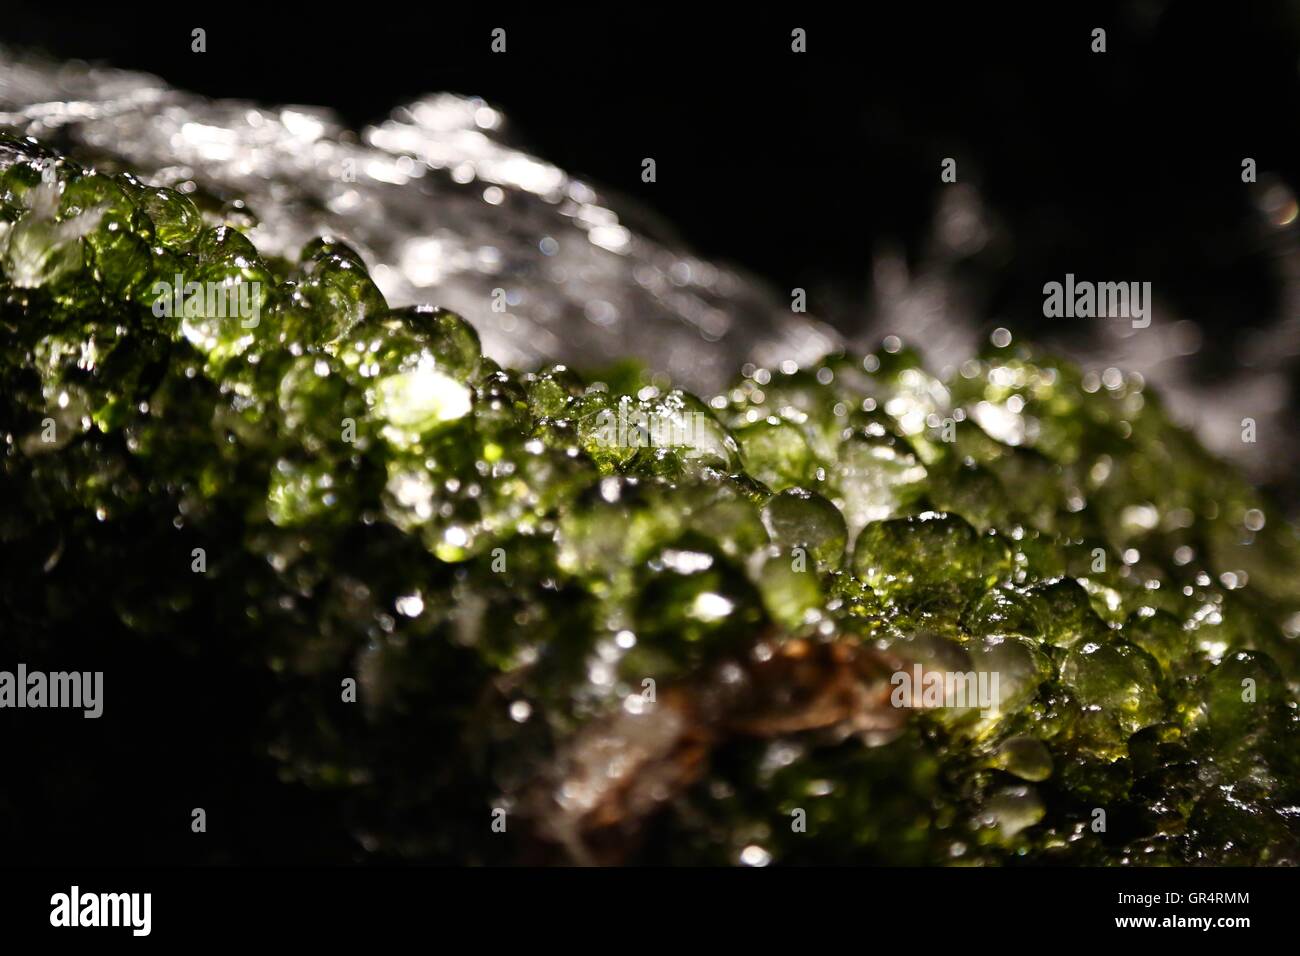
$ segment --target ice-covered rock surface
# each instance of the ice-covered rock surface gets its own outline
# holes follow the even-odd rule
[[[0,124],[50,142],[83,159],[130,168],[159,186],[187,184],[220,197],[244,200],[257,225],[246,231],[264,254],[292,257],[315,234],[335,234],[361,251],[390,304],[433,302],[469,316],[483,339],[485,352],[507,366],[531,367],[555,361],[592,366],[634,356],[688,388],[707,393],[723,386],[743,360],[812,362],[838,341],[831,328],[790,311],[789,301],[747,274],[690,255],[633,207],[512,144],[504,115],[480,100],[448,94],[431,95],[395,110],[387,121],[355,134],[328,111],[313,107],[262,108],[247,102],[212,100],[173,89],[155,76],[81,64],[65,65],[13,53],[0,56]]]
[[[356,132],[319,107],[271,107],[191,95],[147,74],[54,60],[0,47],[0,125],[43,139],[80,159],[135,171],[154,182],[248,204],[231,215],[264,254],[291,257],[315,234],[334,234],[361,251],[391,305],[434,303],[459,311],[477,327],[486,353],[505,365],[529,368],[558,361],[589,368],[632,356],[705,396],[723,388],[742,365],[807,364],[841,343],[840,328],[858,347],[871,347],[892,332],[921,347],[935,368],[954,367],[978,348],[979,330],[990,322],[979,290],[960,277],[962,259],[996,236],[997,224],[974,190],[964,185],[946,190],[938,209],[930,252],[917,264],[883,250],[874,263],[873,300],[828,323],[791,311],[789,293],[732,267],[699,258],[635,203],[572,176],[515,144],[505,115],[484,101],[441,92],[395,109],[386,121]],[[1280,182],[1260,191],[1260,246],[1270,248],[1284,280],[1283,312],[1274,324],[1250,335],[1249,366],[1209,384],[1192,367],[1202,339],[1194,317],[1170,314],[1157,290],[1153,325],[1137,331],[1124,322],[1090,323],[1047,338],[1052,346],[1100,375],[1111,366],[1140,374],[1157,387],[1175,415],[1216,452],[1236,461],[1256,478],[1291,485],[1297,457],[1292,422],[1295,356],[1300,355],[1300,282],[1290,278],[1300,257],[1293,194]],[[1242,421],[1257,421],[1257,443],[1242,443]]]

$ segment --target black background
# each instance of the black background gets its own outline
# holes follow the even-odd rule
[[[1243,329],[1277,320],[1280,289],[1271,250],[1252,240],[1251,190],[1239,178],[1245,155],[1294,186],[1300,179],[1297,9],[1292,4],[1101,3],[1061,11],[1044,4],[957,13],[939,5],[820,13],[803,4],[779,14],[624,4],[558,12],[451,12],[438,5],[315,5],[302,14],[249,4],[155,15],[103,5],[92,10],[6,5],[0,33],[5,42],[157,73],[175,85],[213,96],[329,105],[358,127],[417,95],[443,89],[482,96],[503,108],[516,130],[542,157],[642,200],[704,255],[739,262],[783,287],[805,286],[818,306],[850,330],[870,308],[870,256],[893,241],[917,258],[928,238],[943,156],[956,157],[962,180],[976,183],[1015,241],[994,260],[970,263],[989,288],[989,320],[1021,328],[1041,321],[1041,283],[1066,272],[1148,278],[1206,330],[1205,375],[1236,374]],[[150,661],[106,657],[108,707],[129,709],[128,735],[68,713],[27,720],[12,721],[6,771],[22,806],[4,808],[0,830],[6,862],[229,862],[339,860],[351,852],[325,804],[276,784],[270,760],[246,750],[258,717],[228,706],[234,679],[214,652],[162,686],[150,679]],[[203,805],[218,825],[197,843],[189,831],[188,807]],[[508,54],[490,53],[490,30],[508,29]],[[790,53],[790,29],[807,29],[809,53]],[[1108,53],[1090,53],[1091,29],[1108,30]],[[190,30],[207,29],[207,54],[190,52]],[[657,159],[658,182],[640,182],[641,158]]]

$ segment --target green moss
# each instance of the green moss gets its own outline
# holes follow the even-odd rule
[[[342,794],[349,826],[377,857],[489,862],[526,857],[525,845],[492,837],[489,807],[512,806],[523,833],[561,859],[609,842],[598,821],[548,797],[610,752],[640,775],[616,813],[618,858],[686,862],[1296,862],[1297,734],[1300,539],[1274,506],[1172,424],[1137,378],[1099,387],[1071,366],[1018,345],[986,350],[940,381],[907,348],[836,357],[795,372],[755,369],[707,403],[625,365],[592,381],[563,366],[518,375],[484,357],[471,324],[438,307],[390,309],[356,252],[334,237],[309,242],[297,264],[266,262],[243,234],[178,193],[86,169],[26,142],[0,141],[0,486],[11,503],[0,524],[10,575],[0,586],[0,620],[51,645],[78,614],[161,653],[229,655],[264,689],[271,752],[286,778]],[[923,671],[998,675],[991,700],[897,712],[887,706],[888,676]],[[339,675],[359,677],[359,706],[338,706]],[[157,308],[179,279],[205,294]],[[1099,808],[1126,825],[1110,836],[1091,827]],[[249,315],[212,305],[207,290],[222,290]],[[190,570],[195,547],[208,555],[205,573]],[[643,738],[617,722],[645,718]]]

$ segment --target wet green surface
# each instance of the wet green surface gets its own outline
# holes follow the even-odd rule
[[[1096,377],[1015,344],[987,350],[940,380],[906,349],[835,357],[804,371],[753,370],[707,403],[642,374],[582,377],[565,368],[523,373],[497,368],[462,318],[435,308],[390,309],[356,253],[337,241],[316,240],[296,263],[263,261],[247,239],[179,193],[85,170],[27,143],[0,141],[0,429],[3,434],[0,619],[32,649],[49,648],[72,623],[156,650],[160,669],[174,655],[223,654],[257,676],[260,750],[286,781],[337,796],[344,824],[365,856],[475,862],[581,858],[598,830],[620,860],[661,862],[1120,863],[1300,863],[1297,718],[1300,540],[1280,512],[1164,416],[1154,395],[1130,376]],[[836,719],[809,730],[706,734],[705,759],[601,824],[584,815],[578,777],[555,771],[559,759],[646,693],[688,687],[701,699],[748,667],[757,647],[801,647],[799,642],[843,644],[936,671],[998,673],[990,707],[915,708],[888,734]],[[227,295],[186,297],[178,309],[156,309],[157,286],[178,276]],[[516,820],[505,835],[491,832],[492,807]],[[358,680],[358,703],[340,701],[341,680]]]

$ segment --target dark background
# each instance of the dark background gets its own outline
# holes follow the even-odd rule
[[[836,16],[801,5],[782,15],[609,4],[599,11],[461,13],[433,5],[315,5],[305,13],[277,13],[270,4],[152,14],[111,5],[72,11],[47,5],[5,5],[0,36],[6,43],[158,73],[174,85],[215,96],[325,105],[359,127],[420,94],[443,90],[479,95],[503,109],[517,134],[541,156],[641,200],[706,256],[738,262],[784,288],[805,286],[820,309],[850,331],[871,308],[871,255],[892,242],[918,260],[929,241],[942,157],[956,157],[961,180],[976,184],[1012,241],[962,265],[985,292],[990,320],[1032,331],[1041,319],[1042,283],[1065,273],[1149,279],[1178,310],[1202,324],[1207,343],[1197,360],[1206,379],[1241,374],[1246,331],[1284,319],[1277,250],[1259,239],[1251,189],[1239,177],[1245,155],[1294,188],[1300,178],[1294,128],[1300,113],[1300,22],[1295,5],[1270,2],[1211,4],[1152,2],[1049,11],[1046,4],[962,13],[927,4],[906,13],[836,5]],[[330,806],[312,795],[276,784],[270,760],[247,751],[259,718],[229,704],[241,675],[223,670],[219,653],[192,661],[160,686],[145,651],[128,660],[105,657],[107,709],[130,714],[123,722],[85,722],[72,713],[7,720],[6,769],[21,805],[0,808],[0,856],[11,861],[114,862],[338,861],[352,852]],[[207,808],[210,832],[197,842],[189,832],[188,806]],[[808,29],[809,53],[790,53],[790,29]],[[507,28],[508,54],[489,53],[490,30]],[[1091,29],[1107,28],[1108,53],[1090,53]],[[208,53],[190,53],[190,30],[206,28]],[[658,182],[640,182],[640,161],[657,160]]]

